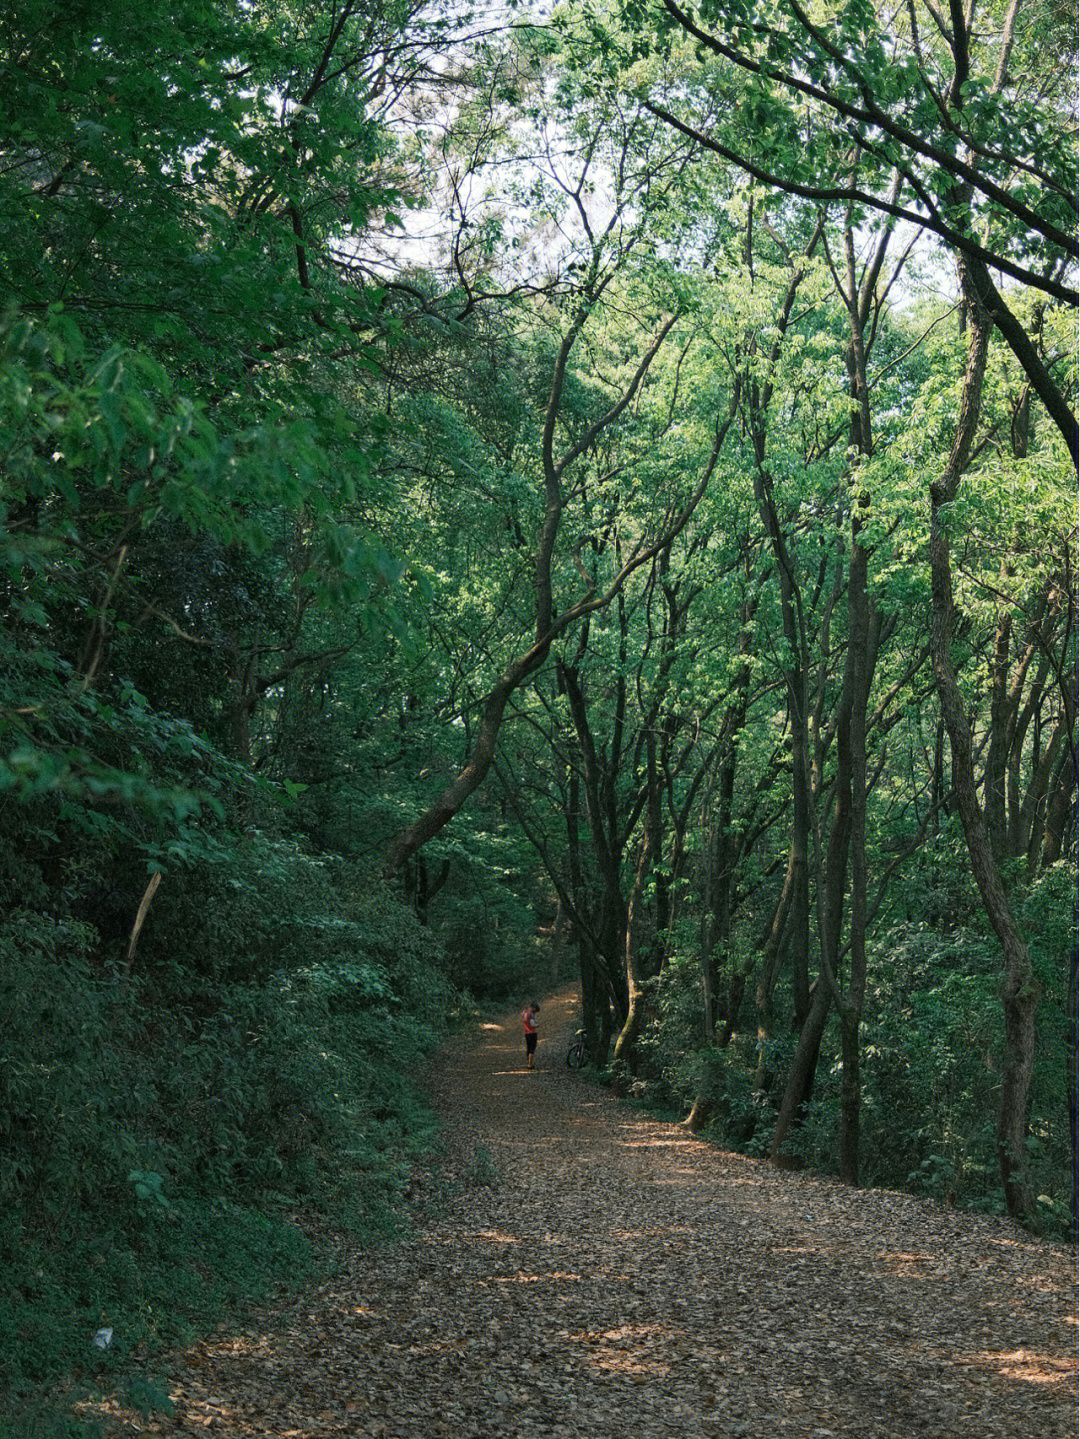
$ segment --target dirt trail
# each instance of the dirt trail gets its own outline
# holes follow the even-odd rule
[[[1046,1439],[1076,1434],[1075,1256],[1024,1235],[1006,1222],[956,1214],[896,1193],[852,1191],[827,1180],[784,1173],[693,1139],[679,1127],[639,1116],[568,1072],[563,1062],[574,1013],[570,990],[543,1006],[538,1069],[526,1071],[517,1013],[450,1047],[432,1082],[448,1130],[444,1177],[451,1186],[440,1213],[404,1246],[351,1254],[334,1280],[303,1295],[280,1323],[248,1326],[242,1335],[196,1346],[171,1366],[176,1416],[135,1423],[142,1432],[273,1436],[352,1435],[407,1439],[482,1436],[718,1436],[889,1439],[1001,1436]]]

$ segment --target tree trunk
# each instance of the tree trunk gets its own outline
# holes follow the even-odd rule
[[[867,787],[866,717],[880,636],[880,620],[868,594],[869,556],[861,537],[870,502],[868,493],[857,493],[852,508],[850,558],[848,576],[848,620],[847,691],[850,707],[847,719],[847,774],[842,782],[849,788],[851,881],[849,915],[850,975],[846,993],[839,998],[843,1075],[841,1093],[839,1174],[843,1182],[858,1184],[861,1089],[860,1032],[867,972],[866,941],[867,909],[866,818]],[[874,453],[864,339],[874,287],[888,248],[889,230],[880,237],[874,256],[859,282],[856,272],[855,238],[849,211],[845,226],[845,249],[847,261],[847,303],[851,333],[848,361],[852,400],[851,448],[867,461]],[[838,926],[829,960],[837,984],[840,930]],[[841,789],[839,752],[837,784]],[[860,483],[856,472],[852,489]]]
[[[840,1180],[855,1187],[859,1181],[859,1154],[861,1101],[860,1042],[860,1015],[851,1007],[846,1004],[841,1012],[841,1049],[842,1071],[840,1102],[840,1147],[838,1169]]]
[[[763,952],[762,969],[754,995],[757,1018],[758,1056],[753,1085],[756,1094],[764,1094],[772,1087],[773,1073],[766,1056],[767,1045],[772,1035],[773,1023],[772,994],[780,972],[793,890],[791,862],[771,925],[760,943]]]
[[[611,1027],[608,987],[586,937],[578,933],[580,987],[582,1011],[582,1027],[585,1032],[585,1046],[591,1060],[599,1068],[606,1063]]]
[[[1009,709],[1007,680],[1012,630],[1010,613],[1004,607],[999,611],[990,666],[990,730],[984,786],[984,809],[989,842],[996,862],[1001,863],[1007,856],[1008,832],[1006,809],[1006,778],[1009,749],[1008,720]]]
[[[999,1161],[1007,1211],[1018,1220],[1029,1218],[1034,1204],[1026,1165],[1027,1103],[1034,1057],[1034,1020],[1038,993],[1028,952],[1014,919],[993,856],[975,782],[971,731],[950,654],[953,608],[950,547],[943,511],[954,498],[970,455],[979,412],[989,333],[989,319],[960,267],[971,320],[968,362],[952,451],[941,479],[931,484],[931,499],[932,665],[943,717],[952,748],[954,792],[974,875],[988,919],[1003,948],[1005,974],[1003,993],[1005,1044],[1002,1093],[997,1132]]]
[[[626,905],[621,886],[622,843],[612,805],[615,776],[605,773],[589,722],[584,693],[576,670],[560,661],[558,669],[559,680],[567,697],[580,749],[585,782],[585,809],[600,886],[597,938],[598,958],[606,976],[618,1026],[624,1025],[629,1011],[629,993],[625,969]]]
[[[785,673],[788,716],[792,740],[792,825],[789,863],[792,871],[792,911],[790,949],[796,1022],[801,1028],[810,1012],[809,985],[809,869],[808,854],[811,825],[810,772],[807,726],[807,661],[799,614],[801,602],[790,558],[773,501],[771,485],[759,464],[754,486],[759,507],[776,559],[779,574],[783,631],[791,659]]]
[[[636,1075],[638,1066],[637,1043],[646,1018],[647,985],[658,973],[658,953],[656,944],[650,940],[645,888],[662,841],[662,825],[656,735],[651,727],[646,736],[647,797],[644,830],[626,922],[626,969],[628,1000],[627,1016],[616,1044],[613,1062]]]
[[[564,942],[566,920],[564,907],[561,895],[557,900],[556,912],[553,929],[552,958],[552,986],[557,986],[560,980]]]
[[[1067,1020],[1067,1033],[1066,1088],[1072,1167],[1073,1186],[1070,1206],[1074,1226],[1080,1218],[1080,1150],[1078,1146],[1078,1051],[1078,949],[1074,944],[1070,949],[1066,1008]]]
[[[1068,828],[1069,813],[1077,787],[1077,769],[1074,749],[1071,743],[1061,759],[1055,784],[1047,805],[1046,818],[1042,842],[1041,867],[1045,868],[1055,863],[1061,854],[1064,837]]]
[[[617,1092],[624,1092],[626,1073],[636,1075],[638,1068],[637,1043],[645,1020],[646,984],[651,976],[651,968],[642,952],[647,940],[646,906],[644,900],[644,890],[651,864],[650,840],[647,833],[642,842],[628,913],[626,932],[626,963],[628,1004],[627,1015],[616,1042],[613,1061],[617,1074],[616,1081]]]
[[[711,816],[711,794],[702,805],[699,871],[699,900],[701,908],[699,931],[701,956],[702,1026],[704,1043],[709,1044],[714,1041],[717,1015],[717,990],[714,952],[717,938],[713,887],[715,879],[714,853],[715,849],[715,829]]]
[[[799,1114],[809,1100],[812,1090],[817,1060],[831,1005],[831,990],[822,978],[815,987],[807,1020],[801,1029],[798,1044],[790,1066],[769,1152],[769,1159],[783,1167],[790,1166],[791,1161],[781,1154],[782,1147],[788,1138]]]
[[[849,653],[851,673],[850,763],[851,809],[850,838],[851,884],[849,914],[850,938],[850,974],[847,991],[841,1005],[843,1078],[841,1096],[839,1175],[844,1182],[857,1186],[859,1177],[860,1079],[860,1030],[867,971],[866,944],[867,901],[866,834],[866,714],[874,659],[867,588],[867,553],[858,540],[858,518],[852,520],[854,532],[849,577]]]

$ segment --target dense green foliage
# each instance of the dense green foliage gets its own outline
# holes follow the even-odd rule
[[[1002,1213],[993,1120],[1000,1086],[1001,1031],[1000,960],[982,927],[936,926],[915,919],[883,930],[871,956],[873,979],[864,1018],[864,1181],[904,1189],[978,1212]],[[700,1044],[699,966],[692,955],[667,967],[657,986],[656,1018],[647,1036],[648,1080],[634,1087],[640,1098],[667,1111],[684,1111],[702,1091],[715,1100],[716,1112],[708,1133],[722,1144],[756,1155],[767,1153],[776,1111],[760,1085],[760,1066],[782,1073],[794,1047],[795,1035],[780,1033],[763,1044],[756,1038],[750,1003],[732,1042],[721,1050]],[[1062,865],[1024,908],[1034,930],[1045,934],[1037,962],[1040,979],[1039,1052],[1034,1077],[1029,1151],[1040,1230],[1053,1234],[1070,1232],[1072,1191],[1067,1110],[1070,1003],[1061,962],[1072,942],[1072,875]],[[828,1172],[834,1164],[841,1070],[839,1035],[835,1026],[826,1031],[814,1095],[788,1150],[802,1163]],[[971,893],[964,895],[965,908],[974,908]]]
[[[11,911],[5,920],[3,1000],[5,1009],[3,1247],[9,1285],[3,1320],[5,1387],[21,1388],[76,1363],[88,1367],[90,1335],[101,1325],[115,1329],[110,1361],[122,1360],[144,1341],[175,1341],[217,1317],[223,1306],[304,1271],[309,1244],[289,1221],[297,1203],[320,1207],[363,1232],[385,1227],[412,1157],[431,1135],[406,1076],[441,1030],[450,992],[432,965],[431,941],[384,905],[365,899],[342,908],[333,888],[356,878],[285,845],[256,844],[239,864],[241,878],[210,884],[206,900],[233,918],[209,927],[181,905],[169,906],[168,920],[196,943],[165,947],[134,974],[101,959],[100,937],[89,925],[27,907]]]
[[[593,1062],[635,1097],[685,1113],[723,1143],[977,1209],[1003,1208],[1055,1236],[1075,1226],[1077,655],[1070,236],[1074,132],[1062,20],[992,3],[962,37],[858,1],[810,18],[797,3],[576,5],[535,26],[514,8],[473,19],[458,7],[187,0],[164,11],[28,0],[0,18],[0,1243],[8,1303],[0,1315],[3,1385],[12,1396],[184,1336],[311,1262],[300,1216],[320,1212],[367,1235],[390,1228],[412,1159],[433,1137],[413,1076],[456,1013],[574,973]],[[982,282],[994,262],[1008,305]]]

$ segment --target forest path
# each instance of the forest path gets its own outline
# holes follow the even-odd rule
[[[349,1253],[334,1279],[301,1295],[280,1319],[196,1346],[170,1367],[176,1416],[148,1421],[122,1416],[142,1432],[276,1436],[351,1435],[404,1439],[501,1435],[636,1439],[675,1435],[887,1439],[1000,1436],[1047,1439],[1075,1433],[1075,1329],[1073,1252],[1036,1241],[1004,1221],[954,1213],[890,1191],[853,1191],[826,1179],[782,1172],[691,1138],[681,1127],[637,1115],[565,1068],[575,1007],[568,989],[543,1005],[538,1069],[526,1071],[517,1013],[449,1045],[431,1081],[448,1139],[443,1175],[451,1186],[439,1214],[403,1245]]]

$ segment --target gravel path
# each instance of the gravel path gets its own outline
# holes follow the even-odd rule
[[[554,1436],[717,1436],[894,1439],[917,1435],[1049,1439],[1076,1433],[1075,1253],[1031,1239],[1004,1221],[960,1215],[893,1192],[861,1192],[719,1151],[675,1126],[642,1117],[577,1078],[563,1064],[575,1008],[569,989],[543,1005],[538,1069],[526,1071],[517,1013],[451,1045],[431,1081],[448,1135],[437,1214],[404,1246],[349,1253],[334,1280],[303,1295],[283,1316],[195,1347],[171,1366],[176,1415],[147,1422],[113,1410],[112,1424],[143,1432],[286,1436]]]

